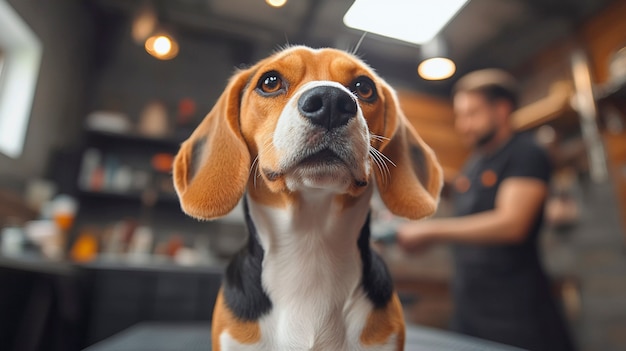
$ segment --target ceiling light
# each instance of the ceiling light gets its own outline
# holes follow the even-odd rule
[[[356,0],[344,16],[344,24],[349,27],[416,44],[422,44],[430,41],[469,0],[441,0],[435,1],[415,0],[411,1],[403,0]]]
[[[266,3],[273,7],[281,7],[285,5],[287,1],[288,0],[266,0]]]
[[[164,36],[159,36],[155,39],[154,44],[154,48],[155,52],[159,55],[166,55],[171,51],[172,45],[171,41],[168,37]]]
[[[455,73],[456,69],[455,63],[451,60],[447,58],[441,57],[435,57],[422,61],[418,67],[418,72],[421,77],[427,80],[441,80],[446,79],[450,77]]]
[[[163,34],[158,34],[148,38],[145,43],[145,48],[148,53],[153,56],[159,59],[164,60],[169,60],[175,57],[178,53],[178,44],[171,36]]]

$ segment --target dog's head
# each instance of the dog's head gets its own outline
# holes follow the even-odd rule
[[[277,53],[249,68],[236,73],[211,111],[188,139],[183,143],[174,163],[174,182],[183,209],[187,214],[200,219],[211,219],[225,215],[234,208],[247,189],[254,200],[272,206],[284,206],[303,193],[331,192],[348,200],[359,196],[375,180],[385,205],[396,215],[415,219],[430,215],[435,211],[442,182],[441,169],[432,150],[421,140],[400,109],[395,92],[361,60],[345,52],[333,49],[314,50],[306,47],[293,47]]]

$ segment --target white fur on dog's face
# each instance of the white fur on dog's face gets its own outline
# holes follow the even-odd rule
[[[310,189],[323,189],[335,193],[345,193],[354,182],[366,182],[370,176],[369,159],[368,155],[370,137],[368,127],[361,109],[358,105],[358,98],[352,94],[349,90],[337,82],[327,81],[312,81],[304,85],[292,96],[280,115],[272,140],[272,145],[278,156],[277,169],[272,171],[284,175],[287,188],[291,191],[306,191]],[[353,98],[357,106],[357,113],[346,125],[330,130],[314,125],[298,111],[298,101],[303,93],[313,88],[322,86],[335,87],[344,91]],[[323,150],[331,150],[338,158],[333,157],[309,162],[304,161],[309,157],[318,153]],[[263,165],[263,150],[259,152],[259,163]]]

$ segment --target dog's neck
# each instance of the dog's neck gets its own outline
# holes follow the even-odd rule
[[[303,265],[302,269],[321,269],[325,268],[322,264],[330,264],[338,270],[342,270],[342,265],[353,267],[352,260],[360,261],[358,248],[356,244],[368,216],[370,200],[374,189],[370,187],[357,198],[347,201],[337,195],[319,190],[298,194],[295,201],[285,208],[277,208],[260,204],[247,195],[250,218],[255,225],[258,239],[264,252],[264,267],[271,262],[285,263],[286,267],[277,266],[278,270],[294,265]],[[346,276],[337,271],[338,278]],[[310,279],[311,284],[316,284],[314,279]],[[333,262],[323,262],[328,259]],[[319,272],[325,274],[333,272]]]
[[[246,195],[252,220],[256,225],[260,240],[266,254],[277,253],[285,244],[295,244],[302,241],[316,242],[320,244],[351,245],[356,241],[369,211],[369,204],[373,191],[373,187],[369,187],[360,197],[346,200],[346,196],[341,196],[322,190],[317,190],[306,193],[300,193],[290,197],[291,201],[282,207],[267,206],[255,201],[253,197]]]
[[[368,224],[369,204],[373,189],[368,189],[352,201],[343,201],[334,194],[317,191],[305,194],[299,194],[296,201],[286,208],[276,208],[260,204],[247,195],[249,216],[254,224],[258,240],[263,250],[263,269],[261,278],[263,286],[275,309],[286,311],[278,324],[287,323],[318,339],[320,330],[328,330],[329,325],[342,323],[344,308],[353,301],[354,294],[362,293],[361,285],[363,274],[363,248],[358,245],[363,230]],[[313,320],[309,320],[302,315],[318,316]],[[369,237],[364,239],[368,246]],[[303,323],[310,325],[292,325]]]

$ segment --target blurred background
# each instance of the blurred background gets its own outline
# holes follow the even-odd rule
[[[449,187],[469,153],[455,135],[449,90],[459,77],[474,69],[497,67],[510,71],[521,83],[521,107],[514,115],[515,128],[533,133],[549,150],[556,166],[542,239],[543,258],[553,280],[554,293],[564,305],[570,326],[581,350],[626,350],[626,129],[626,0],[471,0],[458,6],[428,38],[392,38],[361,27],[363,17],[346,15],[354,0],[43,0],[0,0],[0,265],[0,350],[79,350],[142,321],[209,321],[224,265],[246,238],[240,207],[224,219],[199,223],[181,213],[171,182],[171,162],[180,142],[186,138],[211,108],[235,68],[249,65],[290,43],[354,50],[397,90],[406,116],[437,154],[445,170],[446,186],[438,216],[449,215]],[[422,255],[408,256],[390,244],[383,251],[403,301],[408,322],[445,330],[452,307],[449,296],[450,259],[447,247],[437,247]],[[365,22],[392,22],[398,11]],[[407,14],[417,27],[423,20],[418,12]],[[421,65],[436,57],[434,73]],[[385,228],[384,212],[374,224]],[[423,32],[406,26],[400,33]],[[440,1],[429,1],[426,6],[437,7]]]

